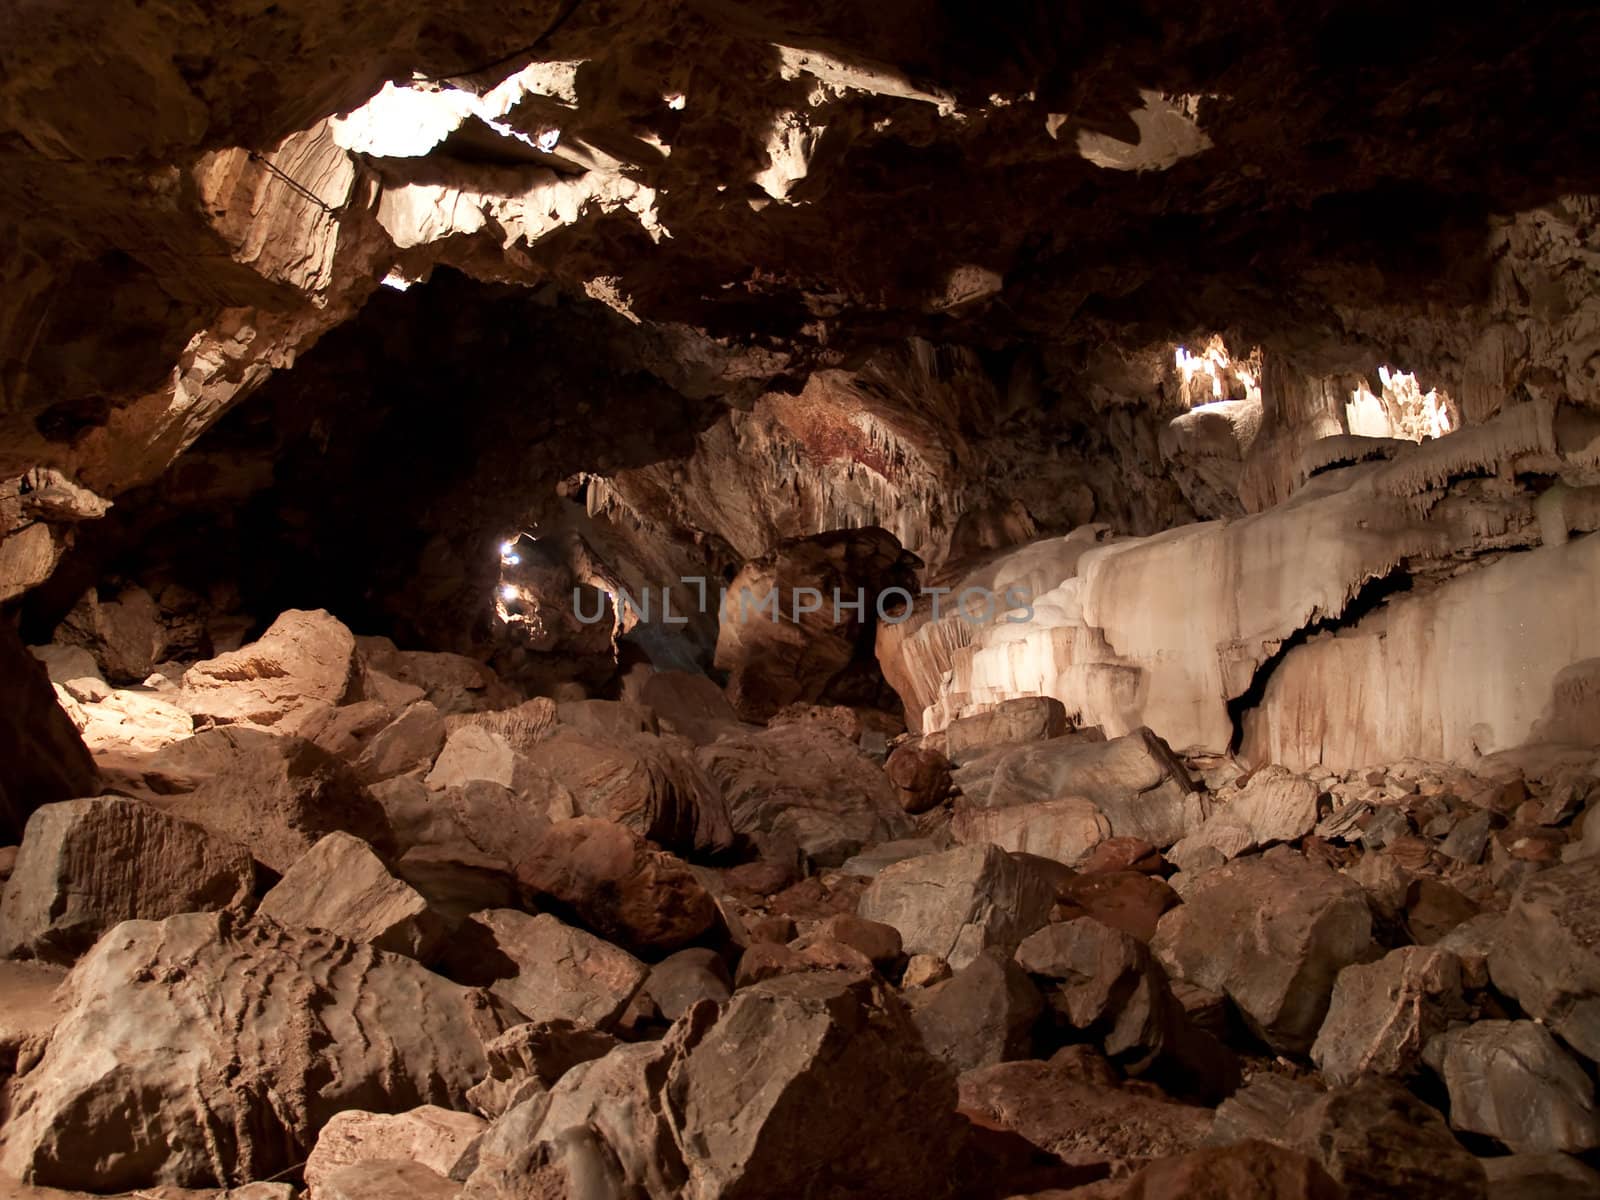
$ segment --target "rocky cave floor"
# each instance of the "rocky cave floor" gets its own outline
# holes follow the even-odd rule
[[[106,683],[153,635],[126,613],[96,636],[36,648],[26,704],[60,703],[95,754],[95,792],[36,810],[19,847],[0,851],[0,1064],[6,1072],[1,1160],[8,1196],[275,1197],[774,1197],[1572,1197],[1600,1194],[1593,1064],[1600,1055],[1600,831],[1594,751],[1539,745],[1483,758],[1474,769],[1411,759],[1348,772],[1243,769],[1231,756],[1180,757],[1147,729],[1108,739],[1047,698],[1016,698],[917,738],[880,710],[793,703],[762,724],[742,720],[705,675],[633,668],[618,700],[521,698],[478,661],[356,636],[326,612],[291,610],[254,641],[201,662],[162,662],[143,684]],[[1050,858],[961,837],[969,809],[1021,806]]]

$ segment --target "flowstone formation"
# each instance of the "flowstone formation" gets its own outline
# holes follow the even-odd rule
[[[1411,13],[1339,1],[1301,12],[1262,6],[674,3],[174,4],[33,7],[7,15],[0,88],[0,1194],[254,1200],[1048,1200],[1575,1197],[1600,1195],[1600,496],[1600,170],[1593,140],[1600,15],[1584,9]]]

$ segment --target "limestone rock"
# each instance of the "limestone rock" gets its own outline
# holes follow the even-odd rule
[[[689,948],[670,955],[652,967],[644,989],[666,1021],[677,1021],[695,1004],[703,1000],[719,1003],[727,1000],[732,993],[732,980],[725,962],[716,952],[703,948]]]
[[[959,1072],[1033,1056],[1034,1025],[1045,1009],[1038,990],[1019,966],[993,950],[986,950],[947,980],[906,993],[906,1004],[927,1051]]]
[[[312,1193],[313,1200],[388,1200],[402,1195],[410,1200],[458,1200],[462,1186],[419,1162],[394,1159],[363,1159],[331,1171],[320,1179],[320,1185]]]
[[[458,930],[448,950],[447,962],[454,977],[492,990],[534,1023],[564,1019],[603,1030],[616,1021],[645,980],[648,968],[628,953],[583,931],[568,926],[549,914],[530,916],[512,909],[477,912]]]
[[[108,933],[77,965],[63,989],[62,1017],[40,1062],[17,1082],[0,1153],[0,1171],[53,1186],[125,1189],[162,1184],[212,1186],[270,1175],[304,1159],[327,1120],[346,1108],[399,1111],[425,1104],[461,1107],[467,1089],[488,1069],[483,1044],[507,1024],[504,1006],[426,971],[410,960],[353,944],[331,935],[284,929],[264,920],[240,925],[223,914],[184,914],[162,922],[128,921]]]
[[[1488,1181],[1490,1200],[1585,1200],[1600,1193],[1600,1174],[1576,1158],[1556,1152],[1518,1154],[1481,1160]]]
[[[907,954],[930,954],[944,959],[957,971],[971,963],[985,947],[996,947],[1009,954],[1022,939],[1046,922],[1054,899],[1054,885],[1041,871],[993,846],[969,846],[900,862],[882,870],[860,898],[858,915],[897,928]]]
[[[519,880],[534,894],[557,905],[590,930],[632,952],[657,956],[677,950],[707,934],[717,923],[717,906],[688,865],[673,855],[653,848],[633,831],[612,821],[582,817],[554,824],[530,846],[516,867]]]
[[[0,1086],[12,1072],[29,1069],[43,1049],[61,1014],[54,995],[66,976],[66,969],[37,962],[17,962],[0,959]]]
[[[907,814],[916,815],[936,807],[948,795],[951,785],[949,761],[937,749],[913,742],[908,742],[896,748],[885,763],[885,772],[897,792],[902,807]]]
[[[453,1178],[488,1123],[476,1116],[433,1106],[424,1106],[401,1113],[389,1114],[349,1110],[334,1115],[321,1130],[304,1168],[304,1180],[313,1199],[322,1196],[331,1176],[354,1163],[381,1160],[400,1160],[420,1165],[447,1179]]]
[[[1463,1197],[1479,1200],[1485,1198],[1483,1167],[1452,1135],[1441,1116],[1395,1081],[1373,1076],[1324,1092],[1307,1083],[1259,1072],[1254,1081],[1220,1106],[1207,1143],[1225,1145],[1248,1139],[1265,1140],[1312,1157],[1352,1196],[1396,1194],[1436,1200]]]
[[[324,929],[353,941],[421,960],[429,959],[445,932],[445,921],[431,910],[423,895],[391,874],[366,843],[348,834],[335,832],[319,840],[264,896],[257,911],[282,925]]]
[[[1204,1147],[1178,1157],[1163,1158],[1144,1167],[1120,1186],[1109,1186],[1095,1194],[1105,1200],[1156,1200],[1161,1197],[1182,1197],[1186,1200],[1344,1200],[1347,1193],[1309,1156],[1265,1142],[1245,1141],[1222,1147]]]
[[[1516,1000],[1529,1015],[1543,1021],[1568,1044],[1593,1062],[1600,1062],[1600,918],[1600,859],[1584,859],[1537,873],[1520,887],[1509,908],[1487,962],[1495,986]]]
[[[1132,871],[1120,871],[1080,875],[1057,886],[1058,919],[1069,920],[1084,913],[1114,929],[1120,930],[1146,943],[1153,938],[1161,916],[1180,902],[1174,890],[1162,880]]]
[[[1401,947],[1372,964],[1351,964],[1338,973],[1327,1014],[1310,1054],[1328,1081],[1339,1085],[1353,1082],[1366,1072],[1405,1078],[1420,1066],[1423,1047],[1433,1037],[1443,1032],[1450,1022],[1469,1016],[1462,994],[1461,962],[1450,952],[1435,948]]]
[[[1169,846],[1199,826],[1205,815],[1183,766],[1166,744],[1146,729],[1124,737],[1100,742],[1063,738],[1018,748],[1001,756],[985,793],[967,796],[975,807],[998,809],[1069,798],[1085,800],[1097,807],[1110,824],[1111,836],[1140,838],[1160,847]]]
[[[1150,1160],[1199,1148],[1210,1125],[1210,1110],[1174,1103],[1142,1084],[1118,1086],[1105,1080],[1080,1078],[1059,1056],[1049,1062],[1027,1061],[1003,1063],[964,1073],[959,1080],[961,1112],[1011,1130],[1072,1165],[1108,1164],[1115,1170],[1126,1171]]]
[[[530,1098],[547,1092],[571,1067],[606,1056],[618,1043],[612,1035],[562,1019],[552,1021],[520,1024],[509,1029],[485,1046],[490,1068],[488,1076],[468,1092],[468,1100],[480,1112],[493,1120]]]
[[[30,817],[17,862],[0,901],[0,956],[22,956],[69,964],[115,924],[132,919],[158,920],[181,913],[214,910],[244,911],[253,898],[255,870],[245,847],[133,800],[110,796],[45,805]]]
[[[1257,1035],[1282,1052],[1307,1053],[1326,1014],[1336,976],[1345,967],[1372,957],[1371,914],[1358,884],[1286,849],[1228,864],[1201,877],[1182,905],[1163,916],[1151,946],[1157,957],[1177,975],[1212,990],[1227,992]]]
[[[98,772],[76,728],[57,703],[45,667],[29,654],[8,622],[0,621],[0,842],[20,842],[28,816],[40,805],[99,794]]]
[[[723,733],[740,728],[738,716],[721,688],[704,674],[681,671],[656,671],[644,680],[638,692],[638,701],[649,707],[670,730],[698,744],[710,743]]]
[[[1585,1072],[1540,1024],[1530,1021],[1482,1021],[1437,1035],[1425,1048],[1426,1061],[1443,1079],[1450,1092],[1450,1119],[1452,1127],[1497,1138],[1518,1152],[1554,1150],[1579,1152],[1600,1146],[1600,1120],[1595,1111],[1593,1085]]]
[[[446,737],[443,720],[436,707],[430,701],[422,700],[409,705],[373,735],[353,764],[358,777],[365,783],[379,782],[434,762],[444,745]]]
[[[150,675],[156,664],[166,658],[167,636],[155,598],[144,588],[125,589],[115,600],[101,601],[98,592],[92,589],[82,597],[54,635],[55,642],[83,647],[93,655],[97,665],[96,673],[117,684],[140,683]]]
[[[475,782],[490,782],[510,789],[517,781],[517,756],[511,745],[501,735],[475,724],[468,724],[456,728],[445,740],[425,781],[430,788],[443,789],[462,787]]]
[[[944,731],[946,750],[951,761],[962,764],[1000,747],[1047,740],[1061,736],[1067,730],[1067,714],[1060,701],[1051,697],[1020,697],[1004,701],[983,712],[951,721]]]
[[[304,739],[274,735],[264,730],[232,727],[210,730],[133,760],[118,775],[119,788],[155,807],[245,845],[259,862],[282,874],[328,832],[346,831],[385,851],[393,837],[382,807],[368,796],[345,764]]]
[[[699,751],[700,762],[723,791],[734,830],[747,835],[782,834],[792,837],[809,860],[821,866],[838,866],[866,845],[909,836],[911,828],[894,791],[880,768],[834,730],[813,724],[791,724],[755,733],[725,737]]]
[[[954,1146],[955,1085],[948,1071],[927,1055],[903,1010],[882,985],[841,975],[812,973],[771,980],[739,991],[705,1034],[670,1067],[665,1090],[666,1105],[689,1175],[688,1194],[718,1200],[740,1196],[856,1193],[909,1200],[938,1191],[946,1176]]]
[[[560,729],[528,750],[529,760],[571,793],[581,814],[616,821],[665,848],[687,855],[719,853],[731,847],[734,831],[723,797],[683,744],[643,735],[603,737]]]
[[[347,628],[325,611],[288,610],[279,616],[257,642],[194,665],[185,672],[177,702],[201,724],[247,724],[291,729],[318,704],[341,704],[351,692],[356,672],[355,639]]]
[[[398,650],[390,639],[378,637],[355,638],[365,665],[401,683],[422,689],[423,696],[446,716],[484,711],[516,703],[516,698],[507,686],[484,664],[457,654],[443,652]]]
[[[1241,790],[1222,808],[1214,812],[1194,833],[1172,848],[1170,857],[1181,865],[1186,848],[1196,844],[1216,846],[1229,858],[1279,842],[1292,842],[1312,832],[1317,823],[1319,788],[1307,778],[1277,766],[1268,766],[1253,774]]]
[[[1112,836],[1112,823],[1094,802],[1076,797],[1069,797],[987,809],[959,801],[950,826],[953,837],[967,845],[992,844],[1012,852],[1036,855],[1071,866],[1081,866],[1097,847]]]

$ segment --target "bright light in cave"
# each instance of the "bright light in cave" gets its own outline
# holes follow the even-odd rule
[[[389,287],[395,290],[404,292],[412,286],[414,281],[409,279],[395,271],[390,271],[381,282],[383,286]]]
[[[480,96],[464,90],[430,83],[399,85],[389,81],[368,103],[345,116],[330,119],[333,141],[347,150],[383,157],[419,157],[430,152],[470,117],[477,117],[499,133],[549,153],[560,139],[560,130],[546,127],[532,138],[503,120],[528,94],[542,94],[569,104],[576,100],[572,79],[579,63],[535,63]]]
[[[668,108],[676,111],[684,109],[686,102],[686,96],[682,93],[668,93],[663,96],[663,100]]]
[[[1208,377],[1212,402],[1222,401],[1237,393],[1226,385],[1230,377],[1242,384],[1246,401],[1259,403],[1261,399],[1259,383],[1259,349],[1254,350],[1246,359],[1234,360],[1219,335],[1213,335],[1200,355],[1191,354],[1184,345],[1175,347],[1174,362],[1181,379],[1184,398],[1191,406],[1195,406],[1192,384],[1198,374]]]
[[[1363,383],[1352,391],[1346,407],[1348,432],[1360,436],[1401,439],[1418,441],[1446,436],[1458,427],[1454,405],[1447,394],[1436,388],[1423,393],[1414,373],[1400,371],[1383,364],[1378,371],[1382,395],[1376,395]]]
[[[501,587],[500,592],[501,598],[508,602],[518,599],[518,591],[516,587],[507,583]]]

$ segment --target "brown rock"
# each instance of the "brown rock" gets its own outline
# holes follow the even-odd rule
[[[1022,1061],[995,1065],[964,1073],[960,1078],[960,1108],[963,1113],[1013,1131],[1072,1165],[1110,1164],[1114,1171],[1126,1171],[1152,1159],[1198,1149],[1210,1125],[1210,1110],[1173,1103],[1145,1085],[1114,1086],[1081,1080],[1067,1064]]]
[[[531,916],[511,909],[477,912],[461,926],[447,948],[445,962],[452,977],[489,990],[512,1005],[530,1021],[544,1022],[562,1019],[604,1030],[613,1024],[642,985],[648,972],[646,966],[624,951],[585,932],[566,925],[550,914]]]
[[[785,916],[768,916],[750,923],[748,929],[752,943],[785,944],[794,939],[797,933],[794,920]]]
[[[981,713],[951,721],[944,733],[948,757],[956,763],[965,763],[996,748],[1053,739],[1066,732],[1068,726],[1066,710],[1060,701],[1050,697],[1020,697],[1004,701]]]
[[[446,921],[431,910],[425,898],[408,884],[393,876],[364,841],[342,832],[326,835],[301,858],[263,898],[257,912],[283,925],[324,929],[353,941],[421,960],[429,960],[446,931]]]
[[[62,1017],[40,1062],[18,1081],[0,1155],[0,1171],[52,1186],[121,1190],[165,1183],[203,1187],[271,1175],[305,1158],[318,1132],[335,1114],[349,1108],[406,1110],[426,1103],[460,1108],[467,1089],[488,1070],[483,1045],[505,1025],[505,1007],[425,970],[409,959],[353,945],[332,935],[285,929],[263,920],[239,925],[224,914],[184,914],[162,922],[128,921],[109,933],[81,960],[62,993]]]
[[[1409,1076],[1420,1066],[1423,1046],[1452,1022],[1471,1015],[1463,998],[1460,961],[1448,951],[1414,946],[1397,949],[1373,964],[1353,964],[1342,969],[1335,983],[1327,1016],[1311,1049],[1311,1057],[1326,1078],[1334,1084],[1350,1084],[1365,1073],[1399,1077]]]
[[[467,1092],[467,1099],[480,1112],[494,1120],[525,1100],[549,1091],[571,1067],[606,1056],[618,1043],[615,1036],[562,1019],[545,1022],[531,1022],[511,1027],[485,1046],[490,1071],[486,1078]]]
[[[1478,906],[1456,889],[1438,880],[1423,878],[1410,882],[1405,895],[1405,925],[1414,942],[1423,946],[1436,944],[1452,930],[1478,913]]]
[[[1600,909],[1600,858],[1591,858],[1541,871],[1521,885],[1509,908],[1488,961],[1494,987],[1516,1000],[1528,1015],[1541,1021],[1570,1046],[1593,1062],[1600,1062],[1600,923],[1594,916]]]
[[[907,992],[904,1000],[928,1052],[960,1072],[996,1063],[1032,1057],[1034,1045],[1034,1027],[1045,1008],[1038,990],[1020,967],[989,949],[947,980]]]
[[[1518,1152],[1551,1151],[1583,1152],[1600,1145],[1600,1114],[1596,1114],[1593,1085],[1588,1075],[1539,1023],[1529,1021],[1482,1021],[1437,1035],[1425,1047],[1426,1062],[1442,1077],[1450,1093],[1450,1121],[1453,1128],[1495,1137]]]
[[[971,846],[905,861],[883,869],[862,895],[858,910],[861,916],[896,928],[908,954],[933,954],[958,970],[973,961],[984,947],[995,946],[1007,953],[1047,920],[1054,898],[1054,885],[1043,873],[992,846]]]
[[[850,742],[828,728],[812,724],[800,724],[726,737],[699,750],[699,761],[723,791],[734,830],[750,836],[781,834],[792,838],[809,861],[821,866],[837,866],[868,844],[888,841],[908,835],[911,828],[883,771]]]
[[[0,959],[0,1085],[4,1084],[5,1077],[31,1067],[43,1050],[62,1013],[54,996],[66,976],[66,969],[37,962],[17,962]]]
[[[1132,837],[1113,837],[1099,843],[1077,869],[1086,874],[1110,873],[1124,871],[1136,871],[1142,874],[1157,875],[1163,869],[1164,861],[1159,850],[1143,839]]]
[[[1351,963],[1367,960],[1373,953],[1370,912],[1360,887],[1349,879],[1284,849],[1260,857],[1238,860],[1203,876],[1182,905],[1163,916],[1150,948],[1173,973],[1209,989],[1227,993],[1255,1032],[1281,1052],[1307,1053],[1322,1022],[1338,972]]]
[[[1150,1164],[1124,1183],[1100,1193],[1106,1200],[1159,1200],[1181,1197],[1185,1200],[1343,1200],[1348,1194],[1315,1161],[1303,1154],[1265,1142],[1249,1141],[1222,1147],[1206,1147],[1178,1157],[1166,1158]]]
[[[458,1171],[475,1142],[487,1128],[487,1122],[476,1116],[430,1105],[393,1115],[353,1110],[337,1113],[322,1129],[304,1167],[304,1181],[313,1198],[323,1195],[331,1176],[354,1163],[394,1160],[416,1163],[448,1179]]]
[[[893,963],[901,957],[902,949],[900,932],[892,926],[864,919],[849,913],[841,913],[828,918],[820,928],[821,935],[857,949],[877,966]]]
[[[717,924],[717,906],[688,866],[675,856],[654,848],[634,832],[614,822],[592,818],[577,818],[552,825],[532,844],[517,865],[517,877],[531,892],[559,906],[585,927],[639,955],[660,955],[677,950],[710,932]]]
[[[16,865],[0,899],[0,956],[36,958],[70,964],[112,926],[129,919],[157,920],[185,912],[227,909],[242,913],[250,904],[255,882],[254,866],[244,847],[135,801],[113,796],[46,805],[31,815]]]
[[[719,853],[732,846],[734,827],[716,781],[707,776],[684,745],[645,735],[603,737],[561,729],[526,751],[531,764],[544,770],[573,796],[580,814],[616,821],[659,845],[686,855]]]
[[[490,668],[479,662],[453,653],[421,651],[401,651],[386,637],[362,637],[356,639],[364,664],[396,681],[422,689],[423,696],[446,716],[492,710],[516,703],[518,699]]]
[[[950,978],[952,973],[948,963],[944,960],[933,955],[919,954],[910,957],[902,977],[902,987],[908,989],[929,987]]]
[[[1071,920],[1080,915],[1092,916],[1109,927],[1120,930],[1148,943],[1154,935],[1160,917],[1180,902],[1178,895],[1164,881],[1139,873],[1126,871],[1113,873],[1084,874],[1058,888],[1058,912],[1052,919]]]
[[[670,955],[652,967],[644,989],[656,1006],[662,1017],[669,1022],[678,1020],[695,1004],[703,1000],[720,1003],[728,999],[732,992],[733,982],[724,959],[714,951],[704,948],[690,948]]]
[[[176,701],[201,724],[249,724],[293,729],[320,704],[340,705],[350,694],[356,679],[355,639],[348,629],[324,610],[289,610],[280,615],[258,641],[188,668]]]
[[[373,1159],[349,1164],[327,1174],[313,1194],[314,1200],[387,1200],[402,1196],[410,1200],[456,1200],[461,1194],[462,1186],[421,1163],[396,1159]]]
[[[919,814],[934,808],[946,798],[951,786],[949,761],[938,750],[917,742],[908,742],[896,748],[890,755],[884,767],[885,773],[897,791],[902,808],[909,814]]]
[[[136,760],[117,782],[120,789],[171,815],[191,821],[246,846],[257,861],[280,873],[288,870],[325,834],[338,831],[352,833],[384,853],[392,846],[392,834],[382,807],[367,794],[345,764],[305,740],[248,728],[230,727],[203,732]]]

